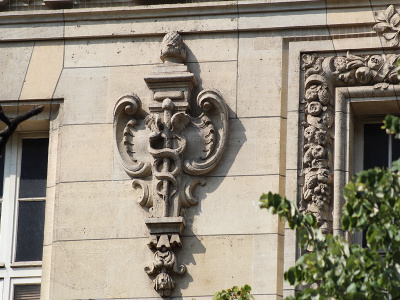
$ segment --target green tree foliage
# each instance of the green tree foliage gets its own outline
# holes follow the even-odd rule
[[[249,300],[254,299],[252,295],[250,293],[252,288],[248,285],[244,285],[244,286],[240,288],[236,286],[230,289],[220,291],[222,292],[217,292],[214,296],[214,300],[232,300],[236,299],[241,300]]]
[[[274,214],[278,214],[281,219],[285,219],[289,227],[298,231],[298,241],[301,248],[308,251],[296,261],[296,265],[285,272],[284,277],[291,285],[306,287],[294,296],[286,299],[327,299],[331,297],[335,299],[390,299],[400,299],[400,160],[393,163],[392,169],[376,168],[360,172],[344,187],[344,195],[346,203],[343,209],[342,225],[344,230],[352,233],[358,231],[366,230],[367,248],[363,248],[357,244],[350,245],[342,236],[324,235],[318,227],[315,217],[311,213],[302,214],[298,209],[295,203],[277,194],[263,194],[260,199],[262,208],[267,208]],[[400,118],[392,116],[387,116],[382,128],[391,134],[398,134],[400,130]],[[386,252],[383,256],[382,249]]]

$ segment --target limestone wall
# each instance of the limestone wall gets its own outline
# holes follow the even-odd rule
[[[258,208],[258,199],[263,192],[279,192],[296,201],[300,201],[302,126],[300,101],[304,88],[301,67],[301,53],[320,52],[333,55],[347,51],[378,52],[388,48],[372,28],[375,23],[373,11],[385,9],[390,3],[383,1],[346,1],[227,1],[149,6],[94,8],[31,12],[0,12],[0,101],[57,99],[61,101],[57,118],[52,120],[50,131],[50,155],[42,282],[42,299],[160,299],[144,269],[152,259],[153,252],[147,246],[149,232],[144,221],[149,215],[137,202],[143,191],[131,187],[132,178],[122,169],[114,144],[113,127],[113,109],[120,96],[132,93],[138,94],[146,111],[153,97],[144,80],[161,61],[159,57],[163,35],[170,31],[179,31],[189,51],[185,63],[198,80],[198,86],[193,90],[192,102],[202,89],[218,89],[227,104],[229,115],[229,135],[224,155],[216,168],[205,176],[207,185],[194,189],[200,203],[187,209],[186,228],[181,236],[183,247],[175,252],[179,263],[187,266],[187,274],[174,276],[177,284],[171,296],[176,299],[210,299],[216,291],[236,285],[250,284],[256,299],[279,299],[293,291],[283,281],[283,269],[293,264],[296,254],[295,237],[278,219]]]

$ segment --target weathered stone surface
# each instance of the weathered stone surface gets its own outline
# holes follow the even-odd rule
[[[17,43],[4,43],[0,49],[0,80],[2,87],[0,90],[0,100],[18,100],[20,96],[21,91],[30,61],[30,58],[32,54],[34,42],[30,41],[31,42]]]
[[[282,41],[281,37],[268,37],[258,33],[241,33],[239,41],[238,74],[240,79],[237,92],[238,101],[237,106],[237,117],[281,116],[285,117],[287,107],[281,108],[286,103],[276,100],[281,98],[282,70]]]
[[[26,76],[22,89],[20,99],[50,99],[52,98],[57,84],[63,67],[64,51],[64,41],[46,41],[44,42],[36,42],[34,46]],[[44,59],[47,63],[43,63]]]
[[[213,171],[212,175],[219,176],[254,175],[279,174],[280,156],[280,141],[281,137],[280,128],[281,117],[268,117],[266,118],[243,118],[230,120],[230,137],[228,141],[227,150],[224,156],[221,160],[219,167]]]
[[[259,204],[259,196],[264,192],[271,191],[278,192],[280,176],[276,175],[268,176],[256,176],[224,177],[208,177],[206,185],[202,187],[198,187],[195,193],[200,201],[196,206],[187,211],[187,228],[182,235],[197,235],[250,234],[275,233],[279,231],[279,226],[278,218],[265,210],[260,211]]]
[[[112,155],[113,151],[112,136],[112,124],[97,124],[95,125],[72,125],[68,126],[64,125],[60,132],[62,136],[60,155],[60,182],[76,182],[83,181],[106,180],[111,179],[112,169]]]
[[[98,299],[105,298],[108,278],[108,270],[110,261],[116,260],[117,261],[122,258],[110,257],[109,244],[109,240],[82,240],[84,241],[63,242],[59,242],[52,245],[54,253],[52,264],[53,265],[51,277],[57,279],[52,282],[52,287],[50,291],[50,299],[86,299],[93,298]],[[80,274],[80,276],[73,276],[73,274]]]
[[[96,124],[101,123],[105,123],[107,119],[107,109],[106,111],[108,96],[108,88],[109,68],[74,68],[72,69],[64,69],[62,73],[55,92],[54,94],[54,98],[62,98],[66,99],[63,109],[63,124],[85,124],[92,123]]]
[[[195,98],[201,90],[210,89],[217,89],[221,93],[228,108],[229,118],[236,118],[237,103],[236,105],[236,88],[237,84],[236,80],[237,76],[237,65],[236,61],[218,61],[214,62],[188,63],[189,68],[196,76],[198,80],[198,85],[193,94],[194,94],[192,101],[195,102]]]
[[[54,284],[51,299],[123,298],[140,299],[151,297],[157,298],[149,279],[143,269],[147,261],[151,259],[151,253],[145,244],[146,239],[112,239],[108,240],[89,240],[58,242],[52,245],[57,254],[54,258],[54,276],[58,279]],[[280,261],[277,249],[280,238],[275,233],[267,235],[238,235],[187,237],[183,238],[184,248],[175,252],[179,262],[188,266],[188,272],[184,277],[176,276],[177,287],[171,296],[195,297],[204,295],[204,286],[207,286],[208,297],[218,290],[233,286],[239,282],[245,282],[253,286],[255,294],[268,295],[275,295],[277,282],[273,278],[272,274],[278,274]],[[70,275],[75,273],[87,275],[82,278]],[[269,247],[270,251],[264,251],[267,245],[275,247]],[[232,257],[235,257],[235,263],[232,263]],[[221,249],[226,255],[221,256]],[[261,253],[264,259],[259,259]]]
[[[147,37],[111,38],[106,40],[101,38],[86,40],[68,40],[65,44],[65,68],[80,67],[129,66],[153,64],[160,64],[159,56],[160,36],[146,36]],[[184,36],[187,47],[187,55],[186,62],[229,61],[234,61],[237,57],[237,47],[236,34],[230,33],[214,33],[206,36],[195,34],[188,34]]]
[[[133,189],[131,185],[131,181],[100,181],[96,182],[60,183],[57,187],[57,195],[58,201],[55,209],[55,213],[57,217],[54,221],[55,240],[107,239],[120,238],[147,238],[148,234],[148,230],[144,222],[145,218],[148,216],[145,210],[139,205],[138,200],[141,196],[142,191]]]
[[[148,18],[140,20],[111,20],[107,22],[107,26],[104,26],[104,22],[100,21],[95,22],[85,21],[80,21],[67,23],[65,27],[65,38],[99,36],[111,36],[144,35],[169,32],[175,31],[179,31],[185,28],[185,31],[190,32],[212,31],[217,28],[222,31],[225,30],[233,30],[237,28],[237,14],[228,14],[226,15],[207,15],[194,17],[192,21],[188,22],[181,17],[182,15],[165,18],[156,19]],[[179,13],[185,14],[184,9]]]
[[[59,39],[63,38],[64,22],[55,22],[53,23],[37,23],[32,26],[26,27],[19,24],[10,24],[7,26],[0,26],[0,40],[12,41],[25,40],[33,40],[54,39],[58,38]],[[23,15],[23,13],[18,13],[19,15]]]

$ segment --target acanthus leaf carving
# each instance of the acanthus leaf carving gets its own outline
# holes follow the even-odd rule
[[[346,56],[319,56],[315,54],[302,54],[302,67],[305,79],[304,86],[304,99],[300,100],[304,107],[305,122],[303,124],[302,175],[302,195],[300,203],[301,210],[311,212],[315,215],[318,224],[324,232],[332,232],[332,216],[333,166],[332,155],[334,147],[334,107],[333,88],[340,86],[352,86],[371,85],[376,89],[387,89],[390,84],[398,84],[399,82],[395,68],[400,55],[396,54],[355,55],[347,52]],[[389,21],[395,14],[393,7],[376,16]]]
[[[184,161],[183,168],[186,173],[192,175],[202,175],[211,171],[215,167],[222,157],[226,145],[229,126],[228,121],[228,113],[226,105],[222,97],[218,91],[214,90],[206,90],[199,93],[197,100],[197,104],[204,112],[197,118],[192,118],[192,123],[199,128],[202,133],[204,144],[204,150],[205,154],[201,157],[192,159],[187,159]],[[210,117],[213,112],[219,117],[221,125],[217,133],[214,125],[211,121]],[[218,141],[215,136],[218,134]]]
[[[130,175],[134,177],[143,177],[148,176],[151,172],[151,165],[149,161],[139,161],[135,155],[137,151],[134,150],[134,143],[136,124],[143,118],[140,114],[141,106],[141,102],[138,96],[134,94],[121,97],[116,103],[114,111],[114,140],[119,153],[120,161],[125,171]]]
[[[114,111],[114,132],[115,142],[124,170],[135,179],[131,182],[133,188],[142,190],[142,195],[138,201],[140,205],[148,208],[149,216],[145,221],[150,231],[149,248],[154,250],[153,263],[144,269],[148,274],[155,277],[153,281],[155,290],[163,297],[169,296],[176,285],[172,274],[183,274],[187,268],[183,265],[178,266],[173,248],[182,246],[180,235],[186,226],[185,217],[186,209],[200,201],[193,193],[198,186],[204,186],[207,182],[198,176],[194,178],[190,175],[203,175],[215,168],[221,158],[226,146],[228,131],[228,110],[221,94],[215,90],[204,90],[199,93],[196,104],[202,112],[199,116],[192,115],[190,107],[192,89],[197,85],[196,78],[183,63],[186,56],[186,50],[181,36],[176,31],[164,35],[161,52],[162,65],[155,67],[152,74],[144,78],[149,88],[153,93],[153,98],[149,106],[149,112],[145,112],[141,107],[139,96],[133,95],[122,96],[117,102]],[[186,149],[190,146],[194,149],[203,148],[202,154],[198,157]]]
[[[395,47],[399,45],[400,21],[400,14],[396,10],[393,5],[389,5],[385,11],[378,11],[374,12],[375,18],[378,22],[374,26],[373,28],[377,33],[382,35],[385,39],[387,43],[390,47]]]

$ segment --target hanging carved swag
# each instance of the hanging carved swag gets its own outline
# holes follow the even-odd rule
[[[302,66],[305,78],[305,90],[304,97],[301,101],[305,106],[305,116],[303,136],[304,140],[303,144],[302,167],[303,180],[302,197],[300,205],[301,210],[313,213],[317,219],[318,225],[326,232],[332,232],[332,200],[333,164],[332,160],[334,128],[334,99],[333,94],[335,87],[358,86],[372,85],[376,89],[387,89],[390,84],[398,84],[399,80],[395,68],[400,56],[398,54],[354,55],[348,52],[346,56],[333,56],[325,57],[314,54],[302,54]]]

